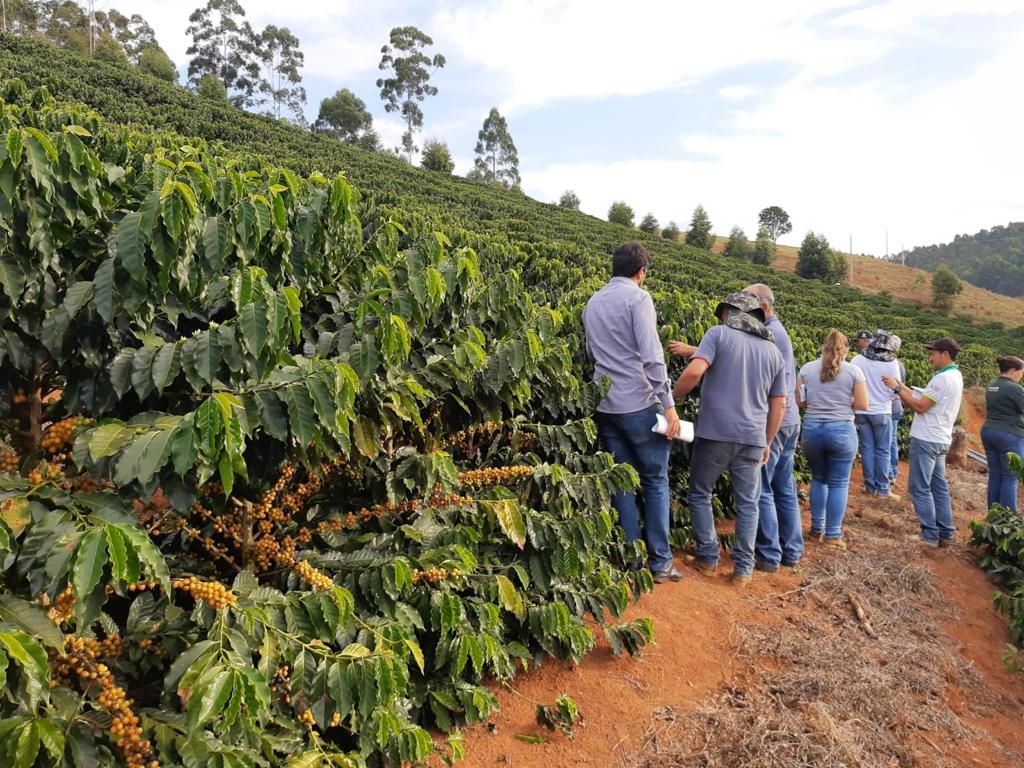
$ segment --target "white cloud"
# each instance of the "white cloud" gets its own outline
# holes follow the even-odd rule
[[[808,229],[826,234],[834,246],[845,249],[852,233],[854,251],[883,254],[888,225],[890,250],[949,239],[956,234],[1024,218],[1024,201],[1019,192],[1024,172],[1024,155],[1019,150],[1019,131],[1024,109],[1011,94],[1024,67],[1024,46],[1008,46],[969,74],[913,96],[881,82],[867,82],[851,87],[794,80],[775,91],[760,105],[734,120],[732,132],[682,137],[684,149],[712,159],[707,161],[677,160],[553,166],[524,172],[524,189],[540,200],[550,200],[569,187],[579,194],[585,211],[604,218],[611,200],[624,199],[641,215],[652,210],[663,223],[673,217],[684,229],[697,202],[709,211],[718,234],[739,223],[752,235],[758,209],[778,203],[791,213],[795,229],[786,241],[797,244]]]
[[[722,98],[729,101],[743,101],[760,92],[761,89],[755,86],[747,84],[735,84],[733,85],[725,86],[718,89],[717,94]]]
[[[758,61],[781,60],[799,61],[801,66],[825,73],[839,71],[868,55],[877,56],[883,51],[863,48],[854,35],[841,30],[827,40],[809,30],[806,22],[814,15],[851,6],[856,0],[794,0],[784,3],[724,2],[697,4],[639,0],[626,7],[611,0],[544,0],[528,4],[513,0],[504,0],[484,6],[444,7],[431,22],[443,50],[457,50],[461,58],[495,75],[496,85],[503,88],[503,112],[569,98],[589,98],[650,93],[696,82],[709,75]]]

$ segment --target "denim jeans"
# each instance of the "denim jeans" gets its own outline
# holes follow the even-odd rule
[[[912,437],[909,450],[909,492],[920,522],[922,539],[931,544],[938,544],[939,539],[952,539],[955,533],[952,517],[950,497],[945,472],[945,461],[949,445],[935,443]]]
[[[641,532],[636,493],[616,492],[611,501],[629,541],[645,538],[649,567],[654,571],[662,571],[672,566],[672,554],[669,544],[669,491],[668,470],[671,442],[662,435],[652,432],[660,406],[654,404],[643,410],[624,414],[597,413],[595,418],[602,447],[613,454],[617,462],[631,465],[640,477],[644,524]]]
[[[736,543],[732,552],[735,574],[751,575],[754,564],[754,547],[759,515],[758,504],[761,486],[761,460],[765,450],[758,446],[697,438],[694,448],[690,466],[688,502],[695,542],[694,551],[697,557],[709,564],[718,564],[720,547],[716,533],[712,508],[712,495],[716,482],[725,471],[729,471],[737,513],[735,532]]]
[[[899,421],[902,414],[893,414],[891,418],[891,440],[889,477],[890,483],[898,477],[899,458],[898,435],[898,431]]]
[[[987,500],[989,506],[997,503],[1017,512],[1018,477],[1008,465],[1007,457],[1010,452],[1024,456],[1024,438],[989,426],[983,426],[980,432],[988,463],[988,489]]]
[[[889,493],[889,477],[891,458],[891,414],[856,414],[855,421],[859,433],[862,467],[866,493],[885,495]]]
[[[800,425],[781,426],[773,442],[767,463],[761,467],[761,491],[759,499],[759,522],[755,545],[755,553],[758,558],[776,566],[783,560],[792,564],[800,559],[803,553],[803,542],[800,513],[794,476],[794,457],[800,434]]]
[[[842,525],[847,504],[849,480],[857,449],[857,432],[852,421],[805,419],[803,426],[802,447],[811,467],[812,475],[810,498],[812,531],[823,532],[826,538],[842,538]]]

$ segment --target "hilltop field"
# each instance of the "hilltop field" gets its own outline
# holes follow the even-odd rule
[[[932,303],[931,272],[866,256],[843,254],[851,259],[853,265],[851,285],[861,291],[874,294],[886,292],[894,298],[924,307],[930,307]],[[1013,298],[964,282],[964,291],[954,298],[954,314],[967,318],[974,322],[997,322],[1013,328],[1024,324],[1024,300]],[[790,272],[795,272],[798,247],[781,245],[777,247],[777,259],[775,267]],[[715,251],[720,253],[728,238],[716,235]]]

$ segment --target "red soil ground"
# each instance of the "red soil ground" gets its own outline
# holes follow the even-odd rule
[[[785,633],[788,619],[783,594],[800,586],[800,575],[787,569],[772,575],[756,573],[754,583],[746,591],[731,587],[727,578],[708,578],[687,567],[681,555],[675,562],[687,575],[682,583],[661,585],[631,608],[628,618],[648,616],[654,620],[656,643],[636,659],[615,657],[605,642],[579,666],[550,662],[514,681],[513,688],[497,689],[501,710],[488,727],[474,727],[466,734],[467,766],[629,766],[626,756],[639,749],[653,710],[670,706],[678,712],[694,711],[707,704],[724,685],[751,676],[750,664],[737,662],[734,640],[737,627],[757,625],[775,627]],[[1024,753],[1024,678],[1010,674],[1000,660],[1009,638],[1005,618],[995,612],[991,599],[993,588],[975,563],[966,544],[968,521],[985,516],[985,476],[969,470],[950,470],[959,542],[954,548],[935,552],[913,551],[913,557],[933,570],[947,609],[933,608],[942,630],[959,646],[962,657],[976,667],[986,691],[949,685],[944,698],[965,724],[988,736],[963,744],[933,733],[926,743],[957,765],[1020,768],[1019,760],[1006,754]],[[535,702],[551,704],[560,692],[571,695],[587,720],[573,740],[545,731],[534,723]],[[878,512],[862,493],[858,469],[853,479],[846,529],[855,536],[861,513]],[[898,513],[910,531],[916,518],[906,498]],[[805,559],[841,556],[810,545]],[[976,436],[980,421],[973,413],[966,424]],[[543,737],[544,743],[525,743],[519,735]],[[770,660],[761,664],[754,674],[769,673]],[[905,493],[905,480],[896,489]]]

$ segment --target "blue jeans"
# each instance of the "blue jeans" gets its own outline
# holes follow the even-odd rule
[[[669,489],[668,470],[671,442],[662,435],[652,432],[660,406],[653,405],[643,410],[624,414],[597,413],[595,418],[602,447],[613,454],[617,462],[631,465],[637,472],[640,479],[644,520],[643,533],[639,521],[636,492],[616,492],[612,498],[612,504],[629,541],[645,538],[649,565],[652,571],[663,571],[672,566],[672,554],[668,539],[669,525]]]
[[[898,477],[899,456],[898,437],[898,428],[899,420],[902,414],[896,414],[894,413],[891,418],[891,440],[889,477],[890,483]]]
[[[735,574],[751,575],[754,564],[754,547],[759,515],[758,504],[761,486],[761,462],[765,449],[758,446],[698,438],[694,446],[690,467],[688,503],[695,541],[694,554],[707,564],[718,564],[720,548],[715,528],[711,499],[716,482],[725,471],[729,471],[737,513],[735,532],[735,545],[732,552]]]
[[[949,445],[937,443],[911,438],[909,453],[910,474],[909,479],[909,492],[920,522],[922,539],[931,544],[938,544],[939,539],[952,539],[955,533],[952,517],[950,497],[945,472],[945,460]]]
[[[847,504],[849,480],[858,445],[857,434],[854,423],[850,421],[807,419],[803,425],[802,447],[811,467],[812,475],[810,498],[812,532],[823,532],[826,538],[841,538],[843,521]]]
[[[889,493],[889,477],[891,458],[891,414],[856,414],[855,418],[860,440],[860,448],[865,489],[868,494],[878,494],[885,495]]]
[[[1016,474],[1008,465],[1007,457],[1010,452],[1024,456],[1024,438],[999,429],[983,426],[980,432],[988,463],[988,489],[987,500],[989,506],[997,503],[1017,512],[1017,499],[1018,479]]]
[[[762,466],[761,489],[759,500],[759,522],[755,545],[755,553],[758,558],[776,566],[783,560],[791,564],[797,562],[803,554],[803,543],[800,513],[794,476],[794,456],[800,433],[800,424],[781,427],[773,442],[767,463]]]

